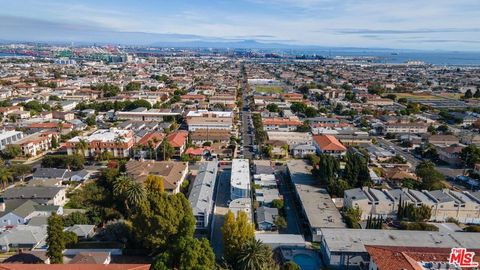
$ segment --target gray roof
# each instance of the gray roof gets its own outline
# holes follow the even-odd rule
[[[77,236],[82,237],[89,234],[94,230],[95,226],[96,225],[73,225],[73,226],[66,228],[65,231],[75,233]]]
[[[31,226],[43,226],[48,224],[48,216],[36,216],[34,217],[33,217],[28,221],[28,225]]]
[[[28,186],[26,187],[15,187],[5,190],[1,197],[5,199],[14,199],[23,198],[27,199],[42,198],[52,198],[62,190],[65,188],[59,187],[32,187]]]
[[[38,168],[33,174],[33,178],[56,178],[63,179],[65,175],[68,171],[67,169],[47,168]]]
[[[264,222],[268,223],[273,224],[274,222],[275,217],[278,216],[278,210],[277,208],[263,207],[264,206],[257,208],[256,212],[257,216],[257,223],[264,223]]]
[[[291,180],[294,184],[296,192],[311,228],[314,229],[327,227],[336,228],[343,228],[346,226],[339,211],[336,207],[327,191],[316,186],[317,180],[312,176],[311,171],[312,167],[303,160],[287,160],[287,165]]]
[[[461,246],[468,249],[480,247],[480,234],[476,233],[454,232],[447,233],[439,232],[411,231],[389,230],[372,230],[350,229],[332,229],[326,228],[322,230],[323,239],[330,252],[366,252],[365,245],[395,246],[414,247],[426,247],[449,248]]]
[[[211,211],[213,197],[213,193],[215,186],[217,175],[218,165],[218,161],[212,161],[208,162],[205,162],[200,165],[198,173],[194,181],[189,197],[189,201],[191,205],[192,209],[194,215],[203,214]]]
[[[443,190],[435,190],[433,191],[428,191],[427,195],[428,194],[429,194],[436,199],[439,203],[452,202],[459,202],[456,199],[448,194],[447,191]]]
[[[34,246],[38,244],[44,240],[47,236],[47,226],[37,226],[19,225],[14,228],[3,232],[0,235],[0,246],[15,245],[30,245]]]
[[[24,201],[19,205],[18,205],[16,200],[15,205],[16,207],[13,209],[8,209],[11,211],[5,211],[4,214],[11,213],[23,218],[27,217],[29,215],[33,212],[35,211],[35,206],[38,205],[37,203],[30,200],[28,200]],[[6,206],[8,203],[7,201]]]
[[[346,190],[345,189],[344,196],[350,198],[354,200],[368,200],[368,198],[364,191],[360,188],[356,188],[352,189]]]

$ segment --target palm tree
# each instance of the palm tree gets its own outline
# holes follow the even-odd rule
[[[0,181],[2,182],[3,186],[3,188],[7,188],[6,187],[10,181],[13,181],[14,179],[13,173],[7,168],[5,167],[0,167]]]
[[[88,143],[87,141],[83,139],[78,139],[80,140],[76,143],[75,148],[77,151],[77,153],[82,153],[84,157],[88,148]]]
[[[130,210],[130,206],[136,207],[145,199],[146,195],[145,191],[142,184],[136,182],[128,176],[123,175],[116,178],[113,183],[113,191],[114,195],[119,196],[124,198],[124,202],[125,208],[128,212]]]
[[[158,150],[157,152],[158,148],[158,144],[159,140],[157,137],[154,137],[153,140],[153,142],[156,148],[155,149],[155,160],[158,160]]]
[[[151,139],[150,141],[149,139],[148,143],[148,147],[150,155],[150,159],[153,159],[153,150],[154,146],[152,145],[154,145]]]
[[[126,191],[126,197],[129,204],[135,208],[139,206],[142,201],[146,198],[146,193],[144,188],[142,184],[137,182],[132,181],[127,190]]]
[[[269,247],[258,240],[252,239],[245,243],[241,250],[239,251],[236,262],[239,270],[266,270],[275,268],[275,263],[272,257],[272,251]]]

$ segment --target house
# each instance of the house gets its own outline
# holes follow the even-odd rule
[[[72,232],[76,234],[79,239],[81,239],[85,240],[93,237],[95,233],[95,225],[87,225],[81,224],[77,224],[67,228],[65,228],[66,233],[67,232]]]
[[[406,170],[399,167],[393,167],[395,168],[386,169],[385,175],[384,179],[388,180],[401,183],[401,181],[406,180],[404,179],[420,180],[415,174],[407,171]]]
[[[148,175],[155,175],[162,176],[164,180],[164,187],[165,191],[174,194],[180,192],[180,188],[186,177],[188,172],[188,162],[166,161],[141,161],[131,160],[127,162],[126,167],[127,175],[131,177],[136,181],[142,183],[145,181]]]
[[[428,137],[428,141],[430,144],[437,145],[449,146],[455,144],[459,144],[459,140],[456,136],[452,135],[432,135]]]
[[[223,144],[229,143],[231,136],[231,135],[230,131],[226,130],[218,129],[197,129],[197,130],[190,132],[190,138],[192,143],[197,145],[201,145],[206,142],[216,142],[225,143]]]
[[[315,146],[317,154],[328,154],[336,156],[339,156],[345,154],[347,149],[346,148],[338,139],[331,135],[316,135],[314,136],[313,137],[313,145]]]
[[[20,200],[18,199],[27,200],[31,200],[39,204],[54,205],[60,206],[65,204],[66,200],[66,189],[63,187],[50,187],[34,186],[36,187],[28,186],[23,187],[15,187],[5,190],[3,194],[0,196],[7,204],[9,200]]]
[[[442,146],[440,145],[435,145],[435,149],[436,149],[438,154],[438,158],[444,162],[448,163],[449,165],[456,166],[461,166],[462,162],[461,158],[460,158],[462,150],[465,147],[461,145]]]
[[[84,169],[85,170],[75,171],[71,171],[66,175],[67,179],[71,181],[82,182],[87,180],[90,178],[91,174],[90,172]]]
[[[61,206],[45,205],[41,205],[31,200],[12,200],[4,201],[0,197],[0,211],[0,220],[0,227],[21,225],[28,223],[31,218],[40,216],[45,217],[50,216],[52,212],[59,214],[63,214],[63,209]]]
[[[262,206],[256,209],[256,219],[257,225],[259,230],[268,231],[270,231],[276,228],[275,223],[276,218],[279,216],[278,210],[277,208],[273,208]]]
[[[304,158],[308,156],[308,155],[315,154],[316,152],[316,150],[315,146],[307,144],[303,145],[296,145],[291,148],[291,151],[293,155],[293,157],[298,158]]]
[[[32,250],[34,251],[23,251],[19,253],[13,255],[5,259],[2,263],[5,264],[50,264],[50,260],[46,254],[46,251]]]
[[[133,131],[116,129],[113,128],[109,130],[105,129],[100,129],[88,136],[78,136],[71,139],[66,142],[65,145],[68,155],[72,155],[82,151],[85,157],[94,157],[103,153],[104,152],[110,152],[115,157],[122,158],[130,156],[131,149],[134,145],[134,135]]]
[[[185,120],[188,126],[188,131],[194,131],[198,129],[212,129],[214,130],[219,129],[231,131],[233,127],[233,112],[215,111],[199,110],[197,111],[191,111],[186,114]]]
[[[69,264],[109,264],[111,261],[111,256],[110,252],[79,252],[70,262],[69,260]]]
[[[386,195],[383,191],[366,187],[360,188],[346,190],[344,194],[344,207],[351,208],[359,207],[362,211],[361,220],[367,219],[369,216],[378,217],[388,217],[394,215],[395,202],[391,196]]]
[[[67,169],[50,168],[46,168],[40,167],[33,172],[33,175],[32,180],[45,179],[57,179],[64,180],[69,173],[69,170]]]
[[[303,125],[303,122],[297,119],[299,118],[295,117],[291,117],[289,118],[264,118],[262,119],[263,127],[265,131],[283,131],[287,132],[292,131],[296,131],[297,127]]]
[[[47,151],[51,148],[51,144],[52,138],[57,135],[50,132],[40,132],[33,134],[29,135],[13,143],[19,146],[22,151],[22,155],[26,157],[35,157]]]
[[[180,156],[185,150],[186,145],[188,140],[188,131],[178,130],[166,136],[167,143],[168,142],[175,150],[175,156]]]
[[[37,247],[46,241],[47,233],[47,226],[38,226],[18,225],[13,228],[5,230],[0,233],[0,252],[8,252],[12,250],[30,250]],[[12,268],[15,269],[23,269],[21,268]],[[2,264],[2,268],[3,266],[6,264]]]

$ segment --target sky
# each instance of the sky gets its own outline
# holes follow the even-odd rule
[[[47,0],[0,0],[0,40],[9,41],[33,41],[106,42],[124,44],[153,44],[157,42],[182,42],[187,41],[234,42],[253,39],[257,42],[336,47],[395,48],[433,50],[480,51],[480,0],[189,0],[63,0],[59,1]]]

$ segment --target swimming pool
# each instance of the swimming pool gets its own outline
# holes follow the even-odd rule
[[[318,262],[312,257],[306,254],[297,254],[293,256],[293,261],[303,270],[318,270],[319,268]]]

